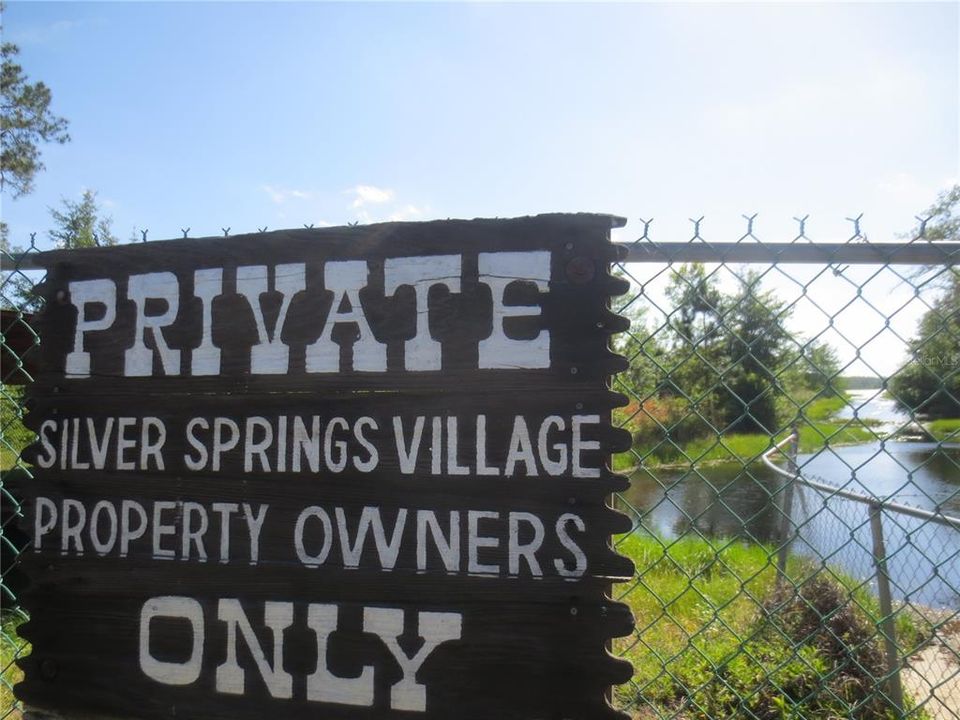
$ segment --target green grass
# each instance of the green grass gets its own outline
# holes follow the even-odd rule
[[[18,637],[17,628],[25,619],[19,614],[11,611],[4,611],[0,619],[0,717],[6,716],[8,711],[14,706],[15,700],[12,690],[13,685],[22,680],[23,673],[14,662],[16,658],[29,654],[30,645]]]
[[[6,717],[15,704],[12,687],[22,679],[22,672],[13,661],[29,653],[29,645],[17,635],[17,628],[25,619],[18,611],[6,609],[10,602],[8,594],[0,597],[0,605],[4,606],[0,616],[0,717]],[[4,386],[0,392],[0,469],[5,480],[13,474],[24,471],[15,470],[20,452],[33,439],[33,433],[22,425],[22,408],[23,386]],[[2,497],[0,501],[7,502],[10,498]],[[20,717],[15,713],[9,717]]]
[[[24,390],[22,386],[3,386],[0,396],[0,470],[7,470],[15,466],[20,453],[32,440],[35,435],[22,424],[22,407]]]
[[[844,394],[843,396],[835,395],[828,397],[818,397],[808,402],[802,411],[807,420],[818,421],[828,420],[832,418],[849,403],[850,399],[849,395]]]
[[[730,433],[699,438],[675,445],[665,441],[651,447],[636,446],[630,451],[614,456],[613,469],[618,472],[624,472],[640,464],[649,467],[688,466],[693,462],[699,466],[725,462],[749,463],[770,449],[772,442],[770,436],[762,434]],[[833,416],[849,402],[846,397],[833,396],[828,398],[815,398],[803,408],[803,421],[800,426],[800,453],[814,452],[828,445],[837,446],[868,442],[878,437],[871,428],[875,423],[869,420],[838,420]]]
[[[629,604],[638,622],[634,635],[617,641],[615,650],[634,664],[633,684],[619,687],[617,697],[622,706],[651,707],[667,715],[681,711],[684,718],[728,718],[753,713],[758,717],[848,717],[851,706],[863,701],[867,691],[842,672],[837,673],[838,661],[823,651],[823,638],[813,636],[797,642],[788,637],[788,620],[806,607],[801,601],[783,602],[784,618],[768,614],[776,596],[775,551],[762,545],[687,537],[671,541],[636,533],[621,540],[617,549],[635,561],[638,573],[633,583],[619,587],[620,600]],[[848,633],[854,654],[876,649],[877,602],[855,581],[791,558],[788,571],[792,580],[805,588],[817,586],[842,599],[842,612],[860,621],[861,637]],[[921,640],[916,621],[905,613],[898,614],[898,645],[913,649]]]
[[[0,447],[0,470],[4,471],[9,470],[16,466],[17,458],[18,460],[19,453],[4,447]]]
[[[960,418],[952,418],[950,419],[940,419],[927,422],[923,425],[936,441],[947,442],[960,442]]]

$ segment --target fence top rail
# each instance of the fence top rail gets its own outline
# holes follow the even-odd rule
[[[873,497],[816,481],[803,477],[799,472],[795,473],[785,470],[774,464],[770,456],[776,452],[781,452],[784,445],[794,439],[795,435],[791,434],[775,445],[762,455],[762,459],[765,465],[782,476],[786,477],[827,495],[834,495],[873,507],[881,508],[885,510],[899,513],[953,527],[960,530],[960,518],[953,517],[939,512],[931,511],[906,505],[881,498]]]
[[[616,244],[626,251],[626,263],[667,263],[690,262],[758,264],[797,264],[938,265],[951,266],[960,265],[960,242],[939,242],[917,241],[905,243],[874,243],[854,242],[828,243],[766,243],[752,242],[710,243],[703,241],[673,242],[660,243],[646,240]],[[3,270],[41,270],[45,267],[39,261],[43,252],[3,254]]]
[[[675,243],[659,243],[648,240],[620,244],[628,249],[627,262],[646,263],[691,262],[714,262],[772,264],[847,264],[960,265],[960,242],[939,242],[917,241],[905,243],[871,243],[859,242],[829,243],[767,243],[751,242],[729,243],[708,243],[703,241]]]

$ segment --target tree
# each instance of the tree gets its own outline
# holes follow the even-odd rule
[[[909,344],[909,359],[905,366],[890,379],[889,388],[898,404],[909,412],[923,414],[934,418],[949,417],[960,417],[960,270],[943,265],[924,268],[920,275],[925,276],[924,286],[941,291],[919,323],[918,334]],[[923,235],[926,239],[934,241],[960,241],[960,184],[940,193],[933,205],[924,212],[926,222]],[[920,234],[918,227],[915,236]]]
[[[674,271],[667,289],[667,294],[676,311],[671,318],[670,325],[674,335],[674,343],[684,344],[708,345],[717,338],[721,326],[722,295],[717,286],[716,274],[708,274],[702,263],[684,263]]]
[[[32,191],[35,174],[44,168],[39,147],[42,143],[66,143],[71,139],[67,131],[68,121],[49,112],[52,96],[50,89],[42,82],[30,83],[22,67],[15,60],[20,48],[11,43],[1,43],[2,66],[0,70],[0,191],[11,193],[14,199]]]
[[[117,244],[118,238],[112,234],[112,219],[101,211],[96,202],[96,191],[86,190],[79,201],[62,200],[62,209],[49,208],[55,226],[47,232],[49,236],[59,248],[78,248]],[[0,305],[7,308],[18,308],[26,312],[32,312],[39,309],[39,297],[32,291],[35,280],[20,272],[11,271],[5,273],[0,294]],[[5,232],[1,238],[4,252],[20,252],[17,248],[10,249],[6,243]]]
[[[828,397],[836,395],[847,389],[847,380],[840,377],[841,365],[836,351],[827,344],[814,340],[804,344],[799,351],[796,369],[799,373],[798,384],[820,396]]]
[[[47,142],[62,144],[71,139],[66,131],[68,121],[50,112],[51,92],[43,82],[30,83],[22,67],[15,60],[20,50],[14,43],[0,43],[0,139],[0,193],[9,193],[15,199],[32,191],[34,176],[45,167],[40,159],[39,144]],[[7,274],[2,282],[3,290],[1,302],[5,307],[12,302],[11,297],[26,301],[26,296],[18,292],[30,282],[22,275],[11,276]],[[10,247],[7,223],[0,219],[0,251],[5,254],[21,253],[21,247]],[[0,17],[5,6],[0,1]]]
[[[55,225],[48,234],[58,247],[67,249],[108,245],[114,245],[119,241],[112,233],[112,219],[108,216],[102,215],[96,201],[96,191],[85,190],[80,201],[62,200],[63,209],[49,208]]]
[[[647,325],[647,308],[635,302],[619,313],[630,320],[630,328],[615,338],[614,343],[615,350],[630,362],[630,367],[618,376],[618,385],[623,389],[627,389],[632,397],[639,400],[654,394],[659,390],[663,375],[662,366],[664,352],[655,334],[650,331]]]
[[[927,209],[923,216],[927,219],[923,234],[926,239],[933,241],[955,241],[960,239],[960,185],[956,185],[941,192],[932,206]],[[918,236],[920,232],[918,228],[914,236]]]
[[[750,270],[743,278],[738,292],[725,302],[727,309],[724,320],[726,328],[723,339],[724,368],[722,372],[724,390],[717,389],[724,399],[724,426],[732,431],[772,434],[778,430],[776,407],[777,396],[783,391],[781,377],[789,357],[790,335],[783,325],[790,313],[785,303],[777,298],[773,292],[761,290],[762,273]]]
[[[948,287],[920,320],[918,336],[909,342],[910,361],[890,379],[889,388],[898,404],[911,413],[918,413],[934,418],[960,418],[960,270],[950,269],[948,273]]]

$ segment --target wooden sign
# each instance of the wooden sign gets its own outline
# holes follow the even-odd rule
[[[597,215],[553,215],[511,220],[450,221],[291,231],[47,253],[38,380],[30,387],[28,424],[39,436],[25,454],[36,476],[20,488],[30,546],[22,556],[22,602],[31,619],[19,630],[33,645],[15,694],[29,705],[66,714],[137,718],[599,718],[617,716],[605,700],[611,685],[629,679],[631,666],[607,653],[609,639],[632,632],[628,608],[608,599],[610,583],[630,579],[633,565],[610,548],[610,535],[630,529],[630,521],[609,507],[609,495],[627,484],[608,469],[610,454],[629,446],[629,435],[610,426],[610,410],[625,399],[608,389],[609,377],[627,366],[607,345],[627,323],[609,310],[609,298],[626,288],[608,272],[616,254],[608,235],[615,218]]]

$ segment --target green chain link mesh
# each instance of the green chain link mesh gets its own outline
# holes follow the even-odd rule
[[[26,366],[39,343],[39,337],[31,326],[32,310],[36,302],[29,292],[41,279],[36,272],[21,269],[21,254],[13,255],[4,248],[0,252],[0,264],[3,270],[0,286],[0,311],[3,317],[0,332],[0,352],[2,359],[0,390],[0,719],[19,716],[19,709],[13,695],[13,686],[23,676],[16,664],[17,659],[29,653],[29,644],[18,636],[17,628],[26,618],[11,588],[11,573],[15,571],[16,559],[22,547],[15,525],[21,509],[6,487],[6,481],[14,474],[30,475],[30,469],[19,460],[20,451],[33,439],[33,434],[22,425],[25,410],[23,400],[23,384],[31,379]],[[27,253],[38,251],[32,238]]]

